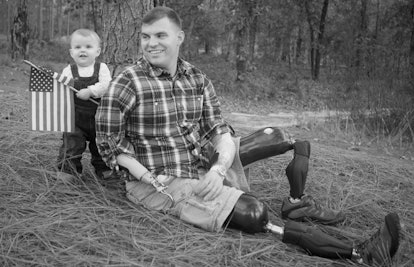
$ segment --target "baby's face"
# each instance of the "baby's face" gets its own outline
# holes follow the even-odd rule
[[[97,40],[92,36],[84,36],[77,34],[72,37],[71,42],[70,54],[73,59],[77,65],[84,67],[94,64],[95,60],[99,55],[101,50],[99,44],[98,40]]]

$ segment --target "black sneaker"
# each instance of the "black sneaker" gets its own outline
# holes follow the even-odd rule
[[[343,212],[339,211],[335,211],[330,209],[321,207],[311,196],[305,196],[302,197],[300,201],[296,203],[291,203],[288,197],[283,200],[282,207],[282,218],[297,221],[312,221],[327,225],[336,224],[345,220],[345,216]]]
[[[391,213],[385,216],[385,223],[380,227],[376,233],[372,235],[369,239],[365,241],[356,247],[356,251],[360,258],[358,261],[359,263],[384,265],[384,264],[391,265],[391,259],[397,251],[399,246],[400,233],[401,229],[399,217],[396,213]]]

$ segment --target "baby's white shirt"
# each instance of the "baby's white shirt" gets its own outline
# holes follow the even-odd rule
[[[108,67],[105,63],[100,63],[99,80],[96,84],[88,86],[92,93],[92,96],[98,98],[102,97],[105,92],[107,91],[109,84],[111,80],[111,75],[110,71]],[[93,75],[94,71],[94,64],[91,65],[86,67],[77,66],[78,68],[78,72],[80,77],[90,77]],[[69,78],[73,79],[73,77],[70,64],[68,66],[64,68],[62,72],[62,76],[65,76]]]

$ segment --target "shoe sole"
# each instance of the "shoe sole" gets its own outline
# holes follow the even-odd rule
[[[385,218],[385,224],[389,233],[390,233],[392,242],[391,241],[391,246],[389,250],[391,258],[392,257],[393,257],[398,249],[399,245],[401,228],[400,221],[398,214],[394,213],[389,213]]]
[[[293,211],[289,213],[289,216],[283,216],[282,214],[282,219],[288,220],[286,219],[302,222],[314,222],[325,225],[334,225],[343,222],[345,219],[345,215],[343,214],[339,217],[338,218],[326,221],[327,220],[324,221],[312,218],[308,216],[303,214],[303,212],[297,212],[295,213],[300,213],[300,215],[294,216],[292,216],[292,212],[294,215],[295,211]]]

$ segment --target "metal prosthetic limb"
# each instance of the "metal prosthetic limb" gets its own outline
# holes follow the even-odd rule
[[[228,227],[237,229],[251,234],[263,232],[270,232],[277,235],[284,243],[288,243],[300,246],[307,252],[312,255],[328,258],[351,258],[354,251],[352,245],[349,244],[327,234],[314,227],[304,224],[288,220],[284,227],[277,226],[269,222],[267,209],[265,205],[252,195],[246,194],[242,194],[234,208],[232,213],[228,218],[225,223]]]
[[[165,190],[169,187],[165,185],[160,181],[160,175],[158,176],[154,175],[153,173],[149,171],[141,164],[134,158],[125,154],[121,154],[116,157],[119,166],[116,166],[114,170],[119,171],[119,167],[120,166],[128,170],[131,175],[127,175],[128,179],[133,177],[133,180],[137,180],[152,185],[158,193],[160,193],[168,197],[171,202],[171,207],[175,206],[175,201],[171,194],[170,194]]]
[[[282,130],[276,127],[266,127],[255,132],[247,136],[241,138],[240,143],[240,158],[243,166],[246,166],[250,164],[259,160],[278,155],[283,154],[292,149],[294,141],[289,139],[286,133]]]

